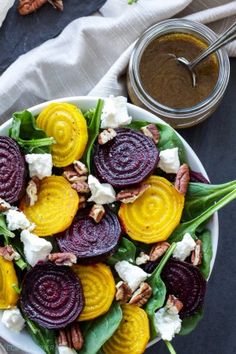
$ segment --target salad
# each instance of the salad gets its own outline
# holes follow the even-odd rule
[[[0,308],[2,312],[2,323],[11,331],[19,332],[25,328],[39,346],[48,354],[106,354],[142,354],[150,340],[158,337],[164,341],[171,354],[176,353],[171,342],[175,335],[189,334],[203,317],[203,305],[213,252],[211,234],[206,223],[215,212],[236,198],[236,181],[213,186],[201,173],[192,170],[188,163],[184,146],[180,138],[170,126],[158,123],[154,124],[144,121],[134,121],[128,113],[126,97],[111,97],[98,100],[96,107],[83,113],[76,105],[65,103],[50,103],[35,117],[27,110],[14,113],[8,136],[0,136],[0,265],[1,275]]]

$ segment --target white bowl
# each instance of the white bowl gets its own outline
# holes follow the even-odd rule
[[[7,329],[0,321],[0,333],[1,337],[11,344],[24,351],[31,354],[45,354],[41,348],[35,344],[26,330],[19,333],[15,333]],[[94,97],[85,97],[69,97],[46,102],[33,107],[29,109],[33,115],[37,115],[51,102],[65,102],[77,105],[82,111],[85,111],[95,107],[98,99]],[[145,120],[150,122],[166,124],[165,122],[151,113],[131,104],[128,104],[128,109],[129,113],[133,118],[135,120]],[[207,174],[202,164],[196,154],[185,140],[179,135],[184,145],[186,152],[189,165],[195,171],[201,172],[206,178],[208,178]],[[212,233],[213,251],[213,256],[211,264],[211,270],[212,270],[216,256],[218,241],[218,231],[219,233],[218,216],[216,212],[208,223],[208,227]],[[0,135],[8,135],[8,130],[12,121],[9,120],[0,127]],[[155,340],[151,341],[148,346],[152,345],[158,341],[156,338]],[[0,311],[0,320],[2,315]]]

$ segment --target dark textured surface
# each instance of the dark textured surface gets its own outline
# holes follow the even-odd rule
[[[17,10],[18,4],[18,0],[16,0],[14,5],[10,10],[5,21],[0,29],[0,74],[15,60],[21,55],[41,44],[47,40],[56,36],[73,20],[80,17],[89,15],[95,12],[104,4],[106,0],[64,0],[64,11],[62,12],[57,11],[48,3],[43,6],[36,12],[26,16],[19,15]]]
[[[219,246],[216,261],[212,275],[208,284],[204,318],[199,324],[196,330],[189,335],[182,337],[178,336],[173,341],[177,354],[236,354],[236,338],[235,334],[236,322],[236,308],[235,304],[236,288],[236,200],[219,212],[220,226]],[[225,96],[219,108],[210,119],[195,127],[180,131],[181,135],[189,142],[203,163],[208,173],[212,183],[222,183],[236,178],[236,63],[236,59],[231,59],[231,76],[229,85]],[[167,354],[168,352],[164,343],[158,343],[154,346],[146,350],[145,354]]]

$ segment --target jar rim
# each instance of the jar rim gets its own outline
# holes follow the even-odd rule
[[[209,109],[209,105],[214,106],[225,91],[229,80],[230,68],[229,60],[227,52],[224,48],[220,49],[216,53],[219,64],[219,73],[217,83],[209,96],[198,104],[188,108],[173,108],[163,105],[150,96],[147,91],[143,88],[139,74],[139,64],[142,54],[149,44],[156,38],[162,35],[175,32],[176,33],[185,33],[192,34],[210,44],[218,38],[215,32],[206,26],[200,23],[185,19],[169,19],[153,25],[144,32],[137,41],[130,58],[129,67],[129,75],[133,89],[140,100],[145,106],[159,114],[165,113],[169,118],[177,119],[181,114],[181,118],[190,119],[197,113],[199,114],[203,114]]]

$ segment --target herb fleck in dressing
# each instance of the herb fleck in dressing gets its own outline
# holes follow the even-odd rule
[[[139,67],[141,83],[148,94],[161,104],[173,108],[188,108],[194,106],[207,98],[213,90],[217,82],[219,71],[219,65],[216,55],[212,55],[196,67],[195,70],[197,77],[197,83],[196,87],[192,87],[192,79],[188,70],[180,63],[176,59],[176,57],[184,57],[190,61],[197,57],[202,51],[206,49],[208,45],[203,41],[193,35],[182,33],[171,33],[154,39],[146,48],[143,53],[140,62]]]

